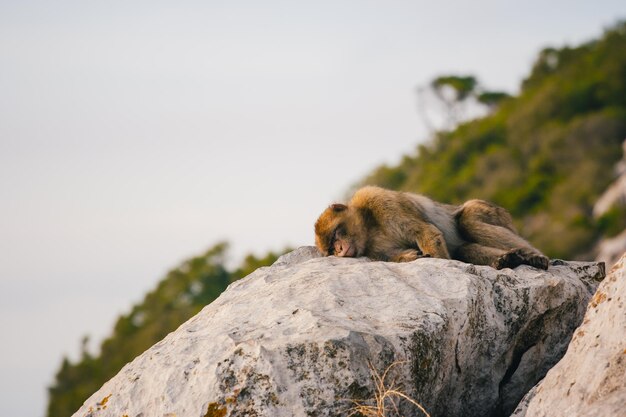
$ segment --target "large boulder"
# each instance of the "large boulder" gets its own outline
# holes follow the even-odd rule
[[[420,404],[433,416],[507,416],[527,391],[562,357],[573,331],[581,321],[587,303],[604,274],[603,264],[556,261],[545,271],[526,266],[500,270],[448,260],[426,258],[403,264],[320,256],[315,248],[303,247],[280,258],[273,266],[264,268],[233,284],[214,302],[125,367],[86,401],[75,416],[147,417],[152,416],[346,416],[356,404],[371,405],[377,394],[376,377],[386,374],[384,386],[396,388]],[[403,399],[398,406],[402,416],[423,416],[416,406]]]
[[[514,414],[517,417],[567,417],[571,416],[584,417],[609,417],[626,416],[626,255],[625,253],[600,285],[588,306],[582,325],[577,329],[565,355],[561,361],[549,371],[547,375],[524,399]]]

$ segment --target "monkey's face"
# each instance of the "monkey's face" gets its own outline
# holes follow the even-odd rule
[[[333,204],[324,211],[315,224],[316,244],[318,248],[324,256],[333,255],[343,257],[357,257],[363,255],[364,241],[363,237],[354,219],[354,215],[348,207],[342,204]]]

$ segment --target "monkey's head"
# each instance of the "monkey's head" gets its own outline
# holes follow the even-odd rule
[[[349,207],[343,204],[331,204],[320,216],[315,224],[315,240],[318,248],[324,256],[333,255],[343,257],[355,257],[362,256],[366,246],[366,231],[359,220],[358,215]]]

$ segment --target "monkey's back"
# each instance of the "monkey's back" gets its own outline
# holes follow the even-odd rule
[[[385,229],[390,230],[398,229],[396,234],[404,234],[404,223],[414,220],[424,221],[432,224],[440,230],[444,236],[448,249],[451,253],[464,243],[458,232],[453,212],[459,207],[436,202],[425,196],[413,193],[393,191],[374,186],[367,186],[357,190],[351,200],[350,205],[371,210],[378,221],[385,224]]]
[[[458,207],[457,206],[445,204],[434,201],[427,197],[422,195],[410,193],[404,193],[407,197],[411,199],[417,207],[422,213],[426,220],[435,225],[443,234],[450,253],[454,252],[457,248],[461,246],[464,242],[459,234],[455,219],[454,214]]]

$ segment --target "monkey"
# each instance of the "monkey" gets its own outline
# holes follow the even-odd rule
[[[478,265],[489,265],[496,269],[513,268],[523,264],[546,270],[550,260],[517,233],[510,214],[505,209],[487,201],[474,199],[457,206],[437,202],[423,195],[389,190],[374,186],[366,186],[356,191],[348,204],[331,204],[320,216],[315,224],[315,243],[324,256],[334,255],[340,257],[367,257],[373,260],[397,262],[408,262],[424,257],[454,259]]]

